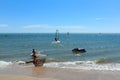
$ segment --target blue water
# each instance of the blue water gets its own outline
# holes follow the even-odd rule
[[[11,61],[20,60],[24,61],[31,60],[31,58],[30,54],[32,53],[32,48],[36,49],[36,51],[39,51],[43,53],[43,54],[47,54],[47,59],[53,59],[60,62],[64,62],[81,61],[93,61],[97,60],[103,63],[119,63],[120,61],[120,34],[82,34],[72,34],[72,33],[68,35],[66,34],[60,33],[59,36],[61,42],[59,44],[55,44],[51,43],[54,41],[55,34],[53,33],[1,33],[0,36],[0,61]],[[70,51],[74,48],[85,48],[87,52],[85,53],[80,53],[80,55],[76,55]]]

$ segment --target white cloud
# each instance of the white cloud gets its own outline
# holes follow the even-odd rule
[[[80,26],[55,26],[62,29],[84,29],[86,27]]]
[[[28,26],[23,26],[23,28],[44,28],[49,26],[47,25],[26,25]]]
[[[4,24],[0,24],[0,28],[7,27],[9,25]]]
[[[23,28],[38,28],[51,29],[57,28],[58,29],[84,29],[86,27],[80,26],[60,26],[62,25],[58,26],[52,26],[45,24],[41,25],[31,25],[23,26]]]
[[[105,18],[96,18],[96,20],[103,20]]]
[[[22,26],[23,30],[21,31],[30,32],[44,32],[42,33],[47,32],[53,32],[57,30],[57,29],[61,31],[59,32],[64,32],[62,33],[67,32],[79,32],[86,31],[86,28],[83,26],[78,26],[74,25],[76,26],[70,25],[71,26],[67,25],[68,26],[64,25],[56,25],[52,26],[54,25],[49,25],[45,24],[41,25],[37,24],[38,25],[32,25]]]

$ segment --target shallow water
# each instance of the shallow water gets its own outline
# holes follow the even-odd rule
[[[53,67],[68,68],[72,68],[91,69],[93,66],[93,69],[97,69],[95,68],[100,67],[99,69],[101,69],[101,65],[103,69],[105,68],[105,69],[110,68],[110,70],[119,70],[120,64],[119,66],[120,58],[119,60],[120,56],[120,34],[68,34],[70,35],[64,34],[59,34],[60,42],[59,44],[55,44],[53,43],[55,34],[49,33],[26,33],[1,33],[0,36],[0,61],[8,62],[18,61],[24,61],[31,60],[31,56],[29,55],[33,52],[32,51],[33,48],[37,50],[37,51],[47,55],[47,59],[52,61],[50,63],[46,63],[45,66]],[[84,53],[80,53],[79,55],[75,55],[72,51],[73,48],[83,48],[88,52]],[[78,65],[78,63],[79,61],[79,64],[83,64],[82,65]],[[68,63],[69,61],[69,65]],[[60,62],[62,63],[59,63]],[[55,65],[57,66],[54,66]]]

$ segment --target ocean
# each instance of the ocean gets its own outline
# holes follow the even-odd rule
[[[61,68],[83,70],[105,70],[116,71],[120,71],[120,34],[111,33],[107,34],[99,33],[69,33],[71,34],[63,33],[59,33],[60,43],[56,44],[57,43],[53,43],[55,35],[54,33],[0,33],[0,68],[8,67],[12,65],[16,65],[19,61],[23,61],[23,62],[27,61],[32,60],[30,53],[31,55],[32,53],[32,49],[34,49],[37,51],[47,55],[46,59],[49,61],[43,65],[46,67],[59,68]],[[87,51],[84,53],[80,53],[76,55],[76,54],[72,52],[72,48],[73,50],[75,48],[83,48]],[[23,66],[27,66],[27,63],[26,65]]]

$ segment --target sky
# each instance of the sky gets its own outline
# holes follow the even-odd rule
[[[120,33],[120,0],[0,0],[0,33],[53,33],[57,30],[56,29],[60,31],[58,32],[65,33],[69,32],[72,33]]]

